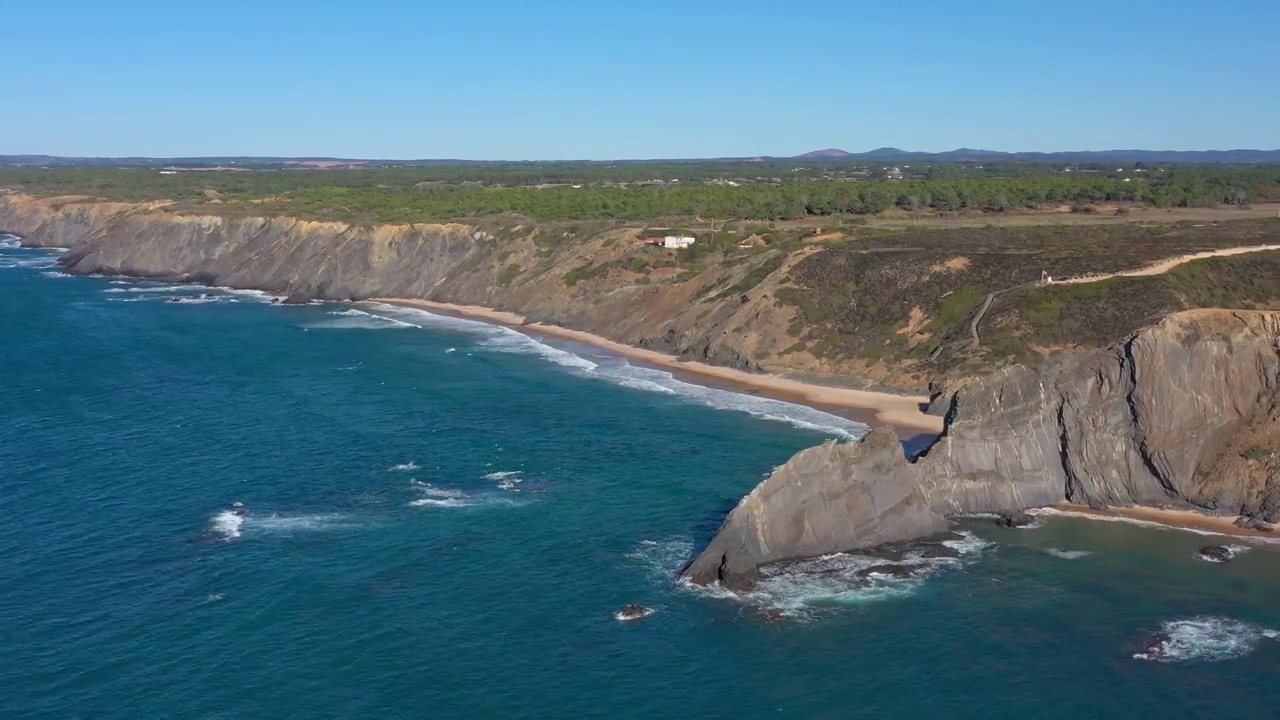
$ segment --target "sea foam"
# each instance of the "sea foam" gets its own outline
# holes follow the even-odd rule
[[[229,510],[224,510],[214,515],[210,521],[210,531],[226,540],[232,540],[240,537],[245,518]]]
[[[470,493],[457,489],[436,487],[430,484],[414,482],[413,486],[421,496],[407,504],[412,507],[447,508],[465,508],[491,506],[510,506],[515,504],[511,499],[491,493]]]
[[[717,584],[698,586],[681,579],[675,581],[684,590],[707,596],[731,600],[796,619],[809,618],[820,611],[911,596],[930,578],[946,571],[964,567],[993,544],[965,531],[959,538],[942,543],[960,552],[959,558],[926,558],[908,552],[904,560],[894,563],[878,557],[853,553],[837,553],[762,568],[760,577],[751,590],[743,592],[732,591]],[[694,548],[693,542],[683,537],[659,541],[644,540],[627,556],[658,581],[669,584],[690,559]],[[887,564],[900,565],[911,569],[911,577],[896,577],[886,574],[858,574],[876,566]]]
[[[309,324],[305,327],[316,329],[352,329],[375,330],[413,328],[418,326],[411,323],[354,309],[341,310],[328,312],[329,319]]]
[[[1214,662],[1242,657],[1254,651],[1264,639],[1276,639],[1280,634],[1275,630],[1228,618],[1207,616],[1170,621],[1163,624],[1157,653],[1141,652],[1133,654],[1134,659],[1171,663],[1194,661]]]

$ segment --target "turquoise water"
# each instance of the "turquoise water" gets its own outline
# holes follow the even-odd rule
[[[825,438],[857,435],[856,423],[801,408],[695,387],[583,347],[542,345],[508,330],[368,306],[280,307],[253,295],[57,275],[49,253],[0,248],[0,469],[5,509],[0,538],[0,718],[798,717],[803,718],[1073,717],[1275,718],[1280,704],[1280,641],[1280,556],[1259,547],[1222,566],[1198,562],[1192,552],[1209,537],[1053,516],[1040,530],[1001,531],[984,520],[966,520],[960,560],[936,561],[925,579],[857,584],[849,576],[874,561],[838,556],[778,576],[748,599],[680,587],[673,577],[736,499],[790,454]],[[1171,632],[1170,656],[1158,663],[1133,658],[1153,632]],[[632,602],[656,608],[643,622],[619,623],[612,613]],[[228,511],[234,501],[251,509],[242,522]]]

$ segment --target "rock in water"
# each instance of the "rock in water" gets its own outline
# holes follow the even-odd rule
[[[1206,546],[1199,549],[1198,556],[1205,561],[1221,563],[1229,562],[1233,557],[1233,553],[1229,548],[1222,546]]]
[[[860,578],[866,578],[877,575],[902,579],[912,577],[913,573],[912,568],[909,566],[890,564],[882,564],[858,570],[855,575]]]
[[[654,613],[654,609],[635,604],[624,607],[613,615],[617,621],[633,621],[642,619]]]
[[[947,519],[932,509],[914,481],[897,435],[888,428],[875,428],[855,444],[829,443],[805,450],[780,467],[734,508],[709,546],[685,568],[684,575],[697,585],[719,582],[729,588],[744,588],[754,583],[761,565],[929,536],[947,530]]]
[[[941,543],[926,543],[918,546],[913,550],[921,557],[926,559],[949,558],[958,558],[961,554],[959,550]]]
[[[1026,513],[1021,511],[1016,511],[1012,512],[1005,512],[999,513],[995,523],[999,526],[1010,529],[1028,527],[1033,525],[1034,521],[1032,517]]]

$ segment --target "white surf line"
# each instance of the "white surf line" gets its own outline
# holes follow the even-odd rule
[[[1106,515],[1053,508],[1031,508],[1026,510],[1027,514],[1035,516],[1055,516],[1077,518],[1097,521],[1123,523],[1153,529],[1186,532],[1205,536],[1229,538],[1264,546],[1280,544],[1280,537],[1272,538],[1232,533],[1201,528],[1189,527],[1118,515]]]

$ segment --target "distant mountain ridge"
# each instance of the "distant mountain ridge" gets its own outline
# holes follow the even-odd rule
[[[1137,162],[1160,163],[1218,163],[1239,164],[1280,163],[1280,150],[1239,149],[1192,151],[1139,150],[1070,151],[1048,152],[1008,152],[965,148],[935,153],[910,151],[889,147],[884,147],[860,153],[854,153],[834,148],[801,154],[790,159],[803,160],[953,162],[1025,162],[1048,163],[1133,163]]]
[[[518,161],[450,159],[385,159],[314,156],[281,157],[259,156],[121,157],[69,157],[33,154],[0,155],[0,167],[160,167],[172,165],[182,167],[238,166],[243,167],[305,167],[428,166],[539,165],[607,163],[620,164],[726,163],[735,162],[802,162],[951,163],[965,162],[988,163],[1075,163],[1086,164],[1179,163],[1280,164],[1280,150],[1237,149],[1192,151],[1125,150],[1040,152],[1009,152],[964,148],[936,153],[911,151],[890,147],[883,147],[858,153],[836,148],[827,148],[789,157],[769,156],[594,160],[528,160]]]

